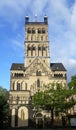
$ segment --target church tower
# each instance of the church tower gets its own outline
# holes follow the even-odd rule
[[[26,23],[25,26],[25,33],[26,31],[25,35],[26,33],[25,40],[25,45],[24,43],[25,49],[25,57],[24,66],[27,67],[33,62],[35,58],[39,57],[42,61],[46,63],[49,68],[50,66],[50,55],[49,48],[48,33],[48,20],[47,16],[44,16],[44,22],[38,22],[36,18],[35,21],[36,22],[29,22],[29,18],[27,15],[25,18]]]
[[[9,101],[10,119],[11,128],[12,127],[26,127],[31,126],[33,121],[36,121],[35,124],[37,123],[37,120],[35,120],[37,115],[39,115],[42,117],[46,116],[46,113],[37,113],[33,111],[32,106],[32,97],[35,93],[39,91],[43,91],[45,89],[45,85],[49,84],[50,83],[55,83],[53,84],[59,83],[65,86],[67,82],[66,77],[66,70],[62,63],[50,63],[50,53],[49,48],[48,29],[48,17],[46,16],[44,16],[44,21],[42,22],[38,22],[36,18],[34,22],[30,22],[28,16],[26,16],[25,19],[25,31],[24,50],[24,63],[13,63],[10,70],[10,82]],[[38,117],[37,118],[38,120]]]

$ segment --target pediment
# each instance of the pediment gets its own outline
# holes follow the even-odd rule
[[[26,74],[33,75],[34,75],[38,72],[40,72],[44,74],[45,75],[49,75],[51,73],[51,69],[39,58],[38,58],[34,59],[34,60],[28,67],[26,71]]]

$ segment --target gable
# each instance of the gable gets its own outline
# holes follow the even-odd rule
[[[28,75],[32,74],[31,75],[35,73],[35,75],[37,71],[45,74],[46,75],[50,74],[51,73],[51,69],[39,58],[37,58],[39,57],[35,58],[33,62],[28,66],[26,70],[26,74],[30,74]]]

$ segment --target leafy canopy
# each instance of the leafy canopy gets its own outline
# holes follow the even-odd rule
[[[7,90],[2,88],[1,86],[0,88],[0,127],[4,127],[4,123],[7,121],[8,113],[8,102],[7,104],[8,95],[7,97],[8,93]]]
[[[70,98],[69,97],[73,95],[74,93],[75,95],[75,91],[67,89],[65,88],[67,87],[62,88],[64,87],[60,84],[55,84],[57,85],[53,84],[47,84],[49,85],[45,86],[45,88],[44,92],[42,92],[38,91],[33,97],[33,102],[34,106],[38,109],[40,108],[48,110],[53,110],[59,112],[64,112],[68,109],[72,107],[74,104],[75,106],[76,101],[72,99],[71,101],[71,99],[69,100],[68,101],[66,100]]]
[[[69,89],[76,89],[76,75],[75,75],[71,77],[71,81],[68,83]]]

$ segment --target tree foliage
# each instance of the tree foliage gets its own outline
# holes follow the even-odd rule
[[[71,81],[68,83],[69,89],[76,89],[76,75],[75,75],[71,77]]]
[[[32,102],[35,107],[37,110],[41,108],[42,108],[44,99],[43,96],[43,92],[38,91],[34,96],[32,99],[33,99]]]
[[[45,86],[45,88],[44,92],[38,92],[34,95],[33,99],[33,103],[35,107],[39,109],[40,108],[47,110],[51,110],[51,114],[52,122],[53,124],[53,117],[55,112],[57,113],[61,113],[59,112],[63,113],[61,114],[66,113],[67,110],[71,108],[71,107],[75,105],[76,101],[74,100],[72,99],[74,98],[70,98],[70,100],[67,101],[67,99],[69,99],[69,97],[71,97],[74,93],[75,95],[75,91],[67,89],[65,88],[67,87],[63,88],[61,84],[55,84],[57,85],[53,84],[47,84],[49,85]]]
[[[0,89],[0,127],[3,127],[8,124],[5,123],[7,122],[8,112],[8,105],[7,101],[8,97],[8,93],[6,89],[3,89],[1,86]]]

